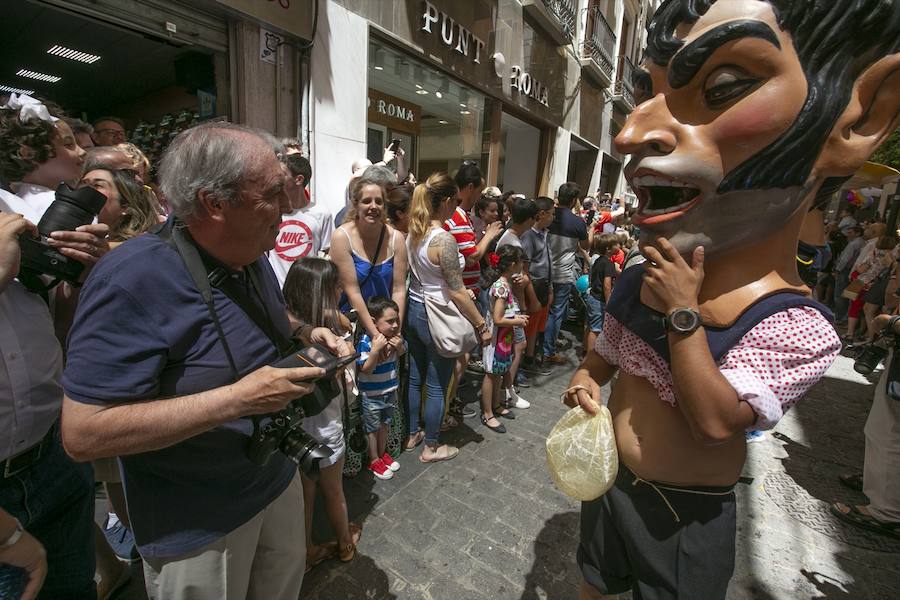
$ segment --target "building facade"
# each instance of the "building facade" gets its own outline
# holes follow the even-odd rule
[[[577,181],[586,193],[601,191],[625,198],[630,193],[621,175],[624,160],[611,144],[634,105],[630,75],[642,45],[646,21],[655,9],[651,0],[397,0],[389,3],[366,0],[319,0],[319,14],[310,59],[309,148],[314,171],[313,193],[318,203],[337,212],[344,202],[344,189],[353,161],[365,157],[376,163],[392,140],[399,140],[411,170],[421,179],[435,171],[454,172],[466,159],[479,162],[488,184],[530,195],[550,195],[565,181]]]

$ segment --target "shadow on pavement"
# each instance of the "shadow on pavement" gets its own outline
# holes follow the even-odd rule
[[[581,577],[575,558],[580,525],[580,513],[572,511],[555,514],[547,520],[534,542],[534,552],[535,558],[530,570],[525,577],[525,587],[519,600],[535,600],[547,598],[577,598]]]

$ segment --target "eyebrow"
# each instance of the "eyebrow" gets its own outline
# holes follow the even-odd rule
[[[747,38],[755,38],[764,40],[781,50],[781,45],[775,33],[768,24],[761,21],[748,19],[732,21],[721,25],[705,33],[679,51],[673,58],[670,64],[668,72],[668,83],[674,90],[683,87],[690,82],[712,54],[725,44],[738,39]]]

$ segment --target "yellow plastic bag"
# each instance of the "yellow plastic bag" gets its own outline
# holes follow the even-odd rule
[[[591,417],[579,406],[566,412],[551,431],[546,441],[548,467],[557,487],[567,495],[582,501],[591,501],[606,493],[616,479],[618,468],[618,457],[611,415],[606,406],[601,406],[598,415]]]

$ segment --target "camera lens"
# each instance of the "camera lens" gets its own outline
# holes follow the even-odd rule
[[[57,188],[54,201],[47,209],[38,224],[38,230],[42,235],[49,236],[52,231],[74,231],[77,227],[91,223],[106,203],[106,197],[95,189],[88,187],[84,187],[73,190],[67,184],[62,184]]]
[[[311,478],[316,476],[319,471],[319,462],[333,455],[332,450],[314,439],[301,429],[297,428],[288,433],[282,441],[279,448],[282,453],[297,464],[302,471]]]

